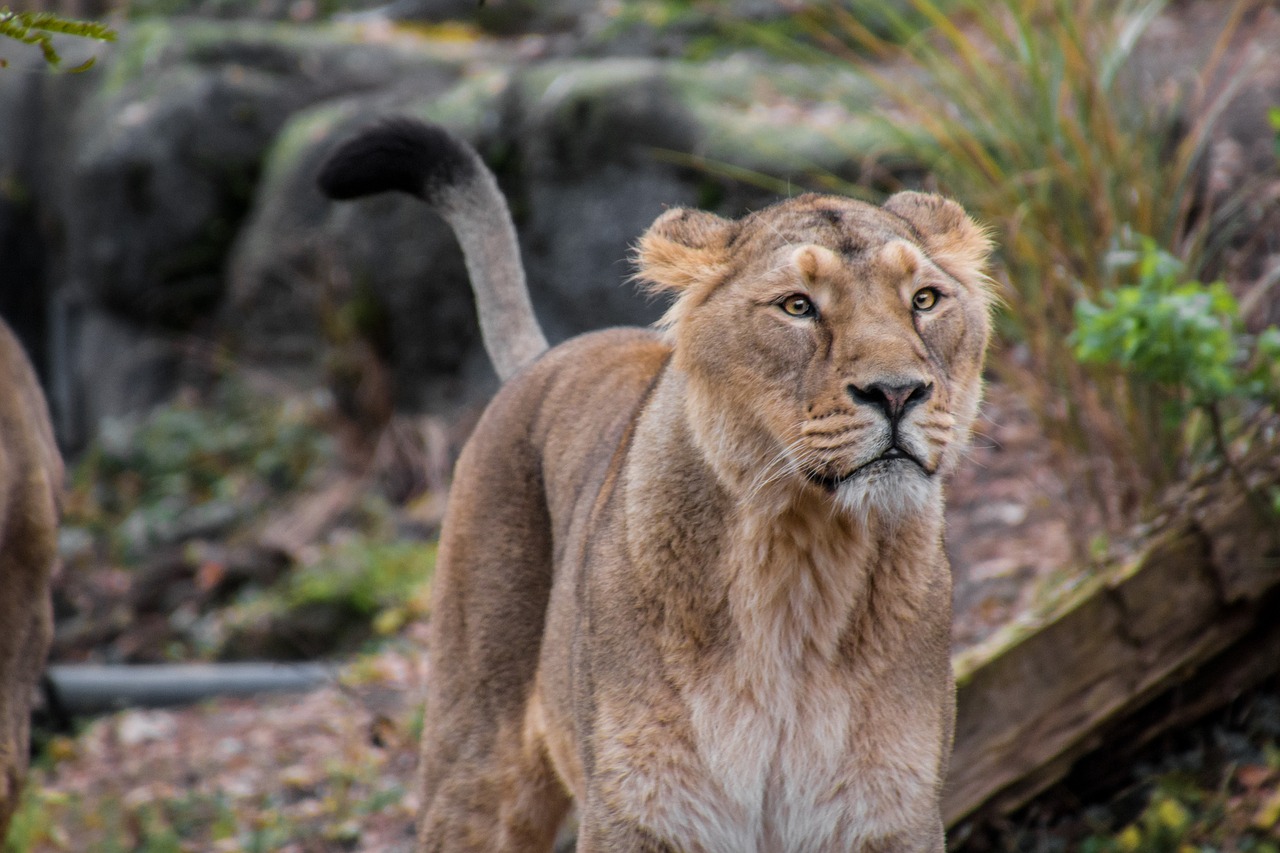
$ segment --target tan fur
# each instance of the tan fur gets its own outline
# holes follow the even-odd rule
[[[958,461],[978,406],[991,300],[983,270],[990,243],[956,205],[934,196],[902,192],[879,208],[837,197],[804,195],[732,223],[706,213],[673,209],[659,218],[638,245],[640,275],[675,299],[659,330],[612,330],[583,336],[549,351],[506,385],[488,409],[459,461],[437,565],[423,753],[423,851],[546,851],[572,799],[580,810],[580,851],[940,851],[944,842],[938,802],[952,735],[954,693],[949,664],[950,576],[942,545],[942,482]],[[879,458],[890,449],[890,408],[876,396],[904,400],[897,445],[918,460]],[[790,316],[782,304],[797,293],[816,306],[817,316]],[[912,300],[924,287],[937,289],[937,305],[917,312]]]
[[[46,405],[28,361],[7,327],[0,321],[0,838],[4,838],[26,775],[29,747],[29,720],[32,696],[41,672],[53,631],[49,589],[51,571],[55,560],[59,494],[63,470],[50,426]]]

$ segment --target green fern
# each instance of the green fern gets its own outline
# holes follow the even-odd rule
[[[46,12],[14,11],[6,6],[0,6],[0,36],[7,37],[22,43],[37,46],[49,67],[60,68],[61,58],[53,44],[53,34],[61,34],[103,41],[116,41],[116,32],[104,24],[97,22],[64,19],[55,14]],[[84,71],[93,65],[94,57],[68,71],[75,72]],[[8,61],[0,56],[0,68],[7,67]]]

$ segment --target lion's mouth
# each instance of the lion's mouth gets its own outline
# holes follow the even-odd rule
[[[873,459],[843,474],[834,474],[811,470],[806,473],[807,480],[829,492],[834,492],[844,483],[877,470],[898,466],[913,466],[926,476],[932,476],[932,473],[917,456],[895,444]]]

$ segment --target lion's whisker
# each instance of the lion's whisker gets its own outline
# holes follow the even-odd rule
[[[765,465],[761,472],[757,475],[748,491],[748,501],[754,501],[765,488],[790,473],[795,473],[802,469],[798,463],[793,457],[793,453],[800,448],[803,437],[797,437],[779,450],[772,460]]]

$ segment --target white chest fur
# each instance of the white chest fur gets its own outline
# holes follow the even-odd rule
[[[691,754],[679,757],[678,785],[654,785],[645,822],[662,837],[680,839],[681,849],[708,853],[855,850],[898,837],[936,822],[936,795],[942,747],[942,709],[913,695],[894,671],[913,662],[902,659],[898,638],[914,617],[906,597],[892,596],[897,607],[872,603],[874,585],[884,595],[887,577],[869,584],[867,543],[852,535],[841,548],[838,535],[822,541],[792,528],[782,541],[776,536],[750,554],[738,554],[741,571],[729,590],[729,606],[740,637],[731,658],[682,692],[692,735]],[[853,662],[842,658],[840,639],[859,616],[865,625],[866,641]],[[873,625],[880,618],[894,624]]]
[[[887,714],[846,685],[805,683],[789,677],[745,691],[731,683],[712,683],[689,699],[700,779],[657,818],[655,828],[665,837],[680,838],[687,849],[714,852],[856,850],[868,842],[892,837],[927,820],[934,795],[940,747],[934,716],[900,708],[898,714]]]

